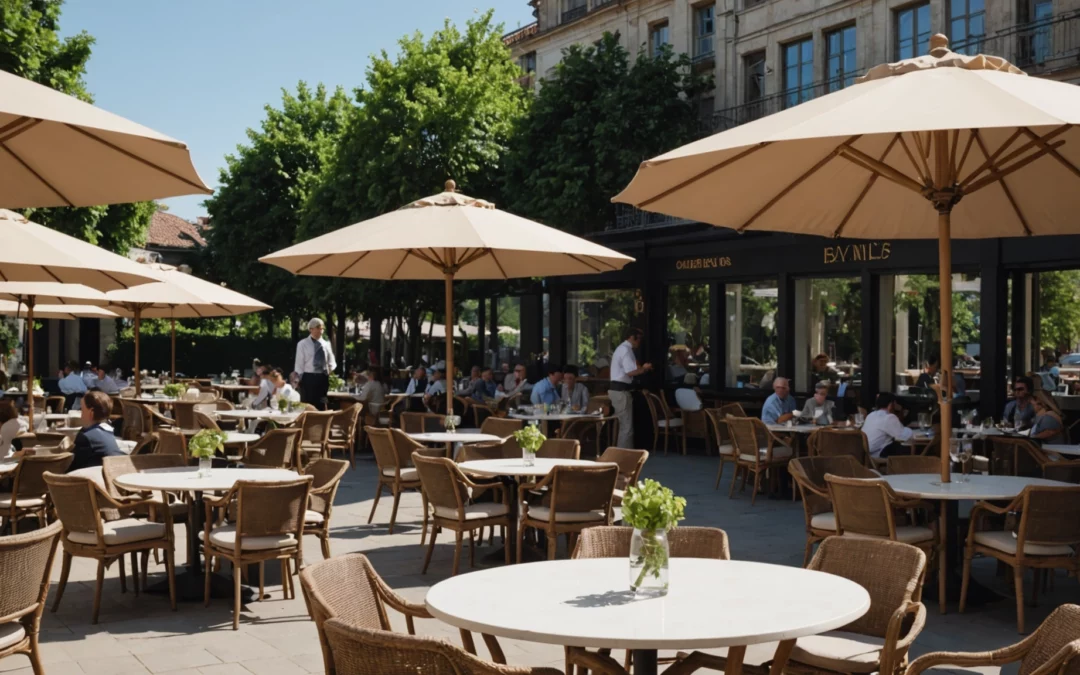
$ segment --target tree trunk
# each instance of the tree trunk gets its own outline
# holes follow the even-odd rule
[[[267,336],[272,340],[275,336],[275,330],[276,318],[273,311],[268,311],[263,313],[266,324]]]
[[[336,314],[337,322],[337,329],[336,333],[338,338],[336,346],[337,352],[337,363],[342,365],[342,372],[347,372],[345,365],[345,355],[346,351],[345,347],[347,339],[346,320],[347,315],[344,308],[339,308]]]
[[[368,365],[375,366],[380,364],[382,353],[382,336],[381,332],[382,316],[373,314],[368,316],[370,331],[369,342],[369,351],[374,354],[374,361]]]
[[[299,341],[300,337],[300,323],[299,319],[295,316],[290,317],[291,331],[291,338],[294,343]]]

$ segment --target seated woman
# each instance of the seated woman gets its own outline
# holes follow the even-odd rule
[[[1032,399],[1035,411],[1035,417],[1030,430],[1030,438],[1039,440],[1044,443],[1055,444],[1062,444],[1066,443],[1064,428],[1060,414],[1052,405],[1044,391],[1038,391]]]
[[[292,385],[287,382],[283,370],[279,367],[273,367],[266,373],[266,380],[270,383],[269,400],[271,407],[277,399],[282,398],[289,400],[299,400]]]
[[[11,457],[18,448],[14,447],[15,437],[29,428],[27,422],[19,417],[13,401],[4,398],[0,403],[0,458]]]
[[[827,398],[830,383],[827,379],[816,383],[814,395],[806,401],[800,415],[803,420],[807,420],[816,425],[828,425],[834,421],[835,411],[835,403]]]
[[[387,394],[387,389],[383,382],[383,376],[381,367],[377,366],[372,366],[368,372],[369,377],[362,387],[358,398],[365,404],[365,408],[367,412],[374,416],[378,416],[385,402],[385,398]]]
[[[95,466],[101,466],[105,457],[125,454],[118,446],[114,430],[108,420],[113,406],[111,398],[103,392],[94,390],[82,395],[81,418],[83,426],[75,438],[73,451],[74,457],[69,471]]]

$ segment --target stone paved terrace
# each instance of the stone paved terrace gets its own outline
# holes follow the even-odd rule
[[[268,587],[271,599],[245,605],[239,632],[231,630],[230,600],[214,600],[207,609],[200,603],[181,603],[177,612],[169,612],[167,599],[161,596],[121,594],[116,566],[107,571],[100,624],[90,625],[94,568],[93,562],[77,558],[59,612],[45,612],[42,627],[42,653],[47,675],[135,675],[167,673],[174,675],[298,675],[324,672],[318,641],[302,599],[281,601],[279,585]],[[729,532],[733,558],[789,565],[800,565],[804,540],[801,504],[785,499],[762,499],[752,508],[748,493],[728,500],[729,465],[721,491],[713,491],[716,458],[653,455],[646,464],[644,476],[658,479],[688,499],[687,524],[717,526]],[[453,536],[442,535],[427,576],[420,574],[424,551],[420,545],[420,496],[413,494],[403,496],[395,535],[385,533],[392,500],[384,496],[372,525],[366,524],[374,491],[375,466],[368,455],[347,475],[338,495],[333,517],[333,553],[364,551],[389,584],[411,600],[422,601],[427,588],[450,574]],[[949,614],[939,615],[935,606],[929,606],[927,627],[914,645],[915,654],[936,650],[984,650],[1017,642],[1013,601],[1006,577],[996,578],[994,561],[977,561],[975,577],[1005,593],[1003,601],[959,615],[953,605]],[[562,668],[561,648],[501,639],[509,663],[520,665],[549,665]],[[1028,628],[1036,627],[1054,605],[1066,602],[1080,602],[1080,590],[1075,580],[1059,573],[1049,596],[1028,612]],[[434,621],[418,621],[418,632],[445,637],[459,645],[457,630]],[[0,660],[3,675],[30,675],[29,663],[22,655]],[[304,549],[308,562],[320,559],[318,541],[310,536]],[[768,650],[750,649],[748,662],[768,658]],[[164,578],[164,566],[151,564],[151,580]],[[60,569],[59,555],[54,570],[50,605]],[[527,606],[527,588],[520,597],[506,599]],[[486,544],[476,558],[492,549]],[[183,563],[185,552],[179,551],[177,561]],[[467,554],[463,556],[463,568],[467,574]]]

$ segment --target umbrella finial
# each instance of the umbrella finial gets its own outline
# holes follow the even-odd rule
[[[949,51],[948,47],[949,43],[948,37],[944,34],[938,33],[931,36],[929,44],[930,47],[929,52],[932,56],[940,57]],[[943,53],[935,53],[939,51]]]
[[[452,192],[450,193],[456,192],[456,183],[453,179],[449,179],[445,182],[444,189],[445,192]]]

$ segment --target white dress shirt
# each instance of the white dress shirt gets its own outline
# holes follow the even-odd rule
[[[61,392],[66,395],[84,393],[88,390],[86,384],[80,374],[73,371],[59,381],[58,386]]]
[[[111,376],[106,375],[103,379],[97,379],[97,385],[98,389],[105,393],[112,395],[119,394],[120,388]]]
[[[421,393],[425,393],[421,391],[417,391],[417,381],[414,377],[410,377],[409,382],[407,386],[405,394],[410,395]],[[427,386],[425,382],[425,388]]]
[[[632,378],[628,373],[635,371],[638,367],[636,358],[634,354],[632,345],[628,341],[624,341],[618,347],[613,354],[610,369],[610,377],[611,381],[627,384],[631,384]]]
[[[295,359],[294,371],[301,376],[306,373],[315,373],[314,362],[316,344],[310,336],[298,341]],[[318,343],[323,349],[328,373],[336,370],[336,362],[331,345],[326,338],[321,338]]]
[[[904,426],[897,416],[882,409],[877,409],[866,416],[862,429],[867,438],[870,454],[874,457],[879,457],[882,450],[894,441],[905,442],[913,436],[913,430]]]
[[[261,378],[259,389],[256,396],[250,405],[251,409],[261,409],[267,405],[271,397],[275,392],[275,388],[272,382],[267,378]]]
[[[361,389],[358,399],[365,403],[367,411],[374,415],[378,415],[384,405],[385,399],[385,390],[382,384],[372,379],[365,383]]]
[[[446,387],[444,378],[439,380],[434,380],[430,381],[424,393],[429,396],[444,395],[446,392]]]

